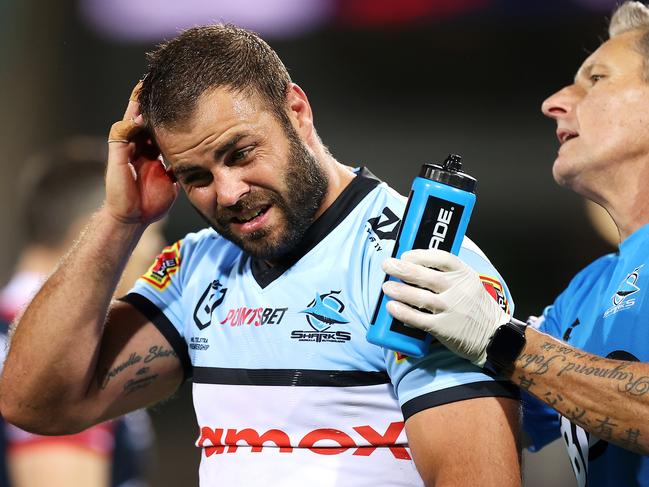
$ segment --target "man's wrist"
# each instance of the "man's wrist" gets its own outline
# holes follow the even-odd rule
[[[139,239],[149,225],[146,223],[135,221],[128,221],[115,216],[105,204],[99,209],[95,215],[95,217],[101,224],[109,227],[111,231],[116,233],[121,236],[133,236]]]
[[[486,349],[486,362],[484,366],[485,369],[497,375],[507,375],[513,370],[515,361],[520,355],[526,343],[525,334],[527,326],[526,324],[512,317],[505,322],[497,327],[490,339]]]

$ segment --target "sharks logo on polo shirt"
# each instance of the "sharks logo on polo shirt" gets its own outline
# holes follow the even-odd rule
[[[607,309],[604,313],[603,317],[605,318],[620,311],[633,307],[637,301],[632,296],[638,292],[640,288],[637,283],[640,276],[640,271],[643,266],[642,264],[641,266],[637,267],[624,278],[611,298],[613,306]]]
[[[326,342],[341,343],[351,340],[351,333],[347,331],[331,328],[337,325],[350,323],[343,313],[345,309],[345,305],[339,296],[341,291],[333,291],[323,294],[316,293],[315,298],[302,310],[298,313],[305,315],[306,322],[310,325],[311,330],[295,330],[291,332],[291,338],[299,341],[318,342]]]

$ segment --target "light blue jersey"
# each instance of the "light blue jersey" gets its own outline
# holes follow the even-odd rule
[[[544,313],[539,329],[585,351],[607,358],[649,362],[649,299],[645,300],[649,283],[649,226],[644,226],[625,240],[616,254],[609,254],[595,261],[575,276],[568,287]],[[631,486],[649,486],[649,457],[638,455],[602,440],[610,434],[611,418],[599,418],[598,435],[590,434],[532,398],[525,398],[525,428],[534,440],[535,450],[561,435],[566,442],[568,454],[580,487]],[[621,372],[615,375],[621,380],[620,386],[629,389],[629,394],[644,394],[649,386],[649,377],[640,378]],[[638,429],[632,428],[627,431],[629,446],[639,441],[641,435],[649,433],[644,427],[647,418],[638,418]]]
[[[411,360],[366,342],[365,336],[385,277],[380,263],[391,253],[406,200],[363,170],[307,232],[299,249],[274,268],[252,258],[211,229],[205,229],[166,249],[126,298],[158,326],[182,360],[187,376],[193,376],[194,405],[200,432],[196,445],[203,449],[200,473],[202,485],[362,486],[387,487],[424,485],[413,464],[404,429],[404,419],[422,410],[455,401],[484,396],[517,396],[510,383],[497,381],[437,344],[423,359]],[[481,274],[489,290],[507,306],[511,306],[510,294],[499,275],[476,245],[466,239],[460,257]]]

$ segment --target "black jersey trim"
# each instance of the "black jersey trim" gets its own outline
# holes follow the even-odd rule
[[[192,366],[188,351],[187,344],[178,331],[162,311],[152,302],[142,295],[132,292],[118,299],[121,301],[131,304],[155,325],[171,346],[176,353],[181,362],[183,370],[183,381],[192,377]]]
[[[342,192],[332,204],[307,230],[298,248],[279,262],[274,262],[272,267],[263,260],[252,258],[251,263],[252,274],[260,287],[264,288],[283,274],[311,250],[340,224],[349,214],[381,181],[364,167],[359,169],[356,176]]]
[[[193,383],[253,386],[295,386],[342,387],[368,386],[384,384],[391,382],[386,372],[296,369],[252,369],[232,368],[194,367],[193,372]]]
[[[403,404],[402,409],[403,415],[406,420],[411,416],[420,411],[434,407],[459,401],[483,397],[505,397],[520,400],[520,394],[519,390],[514,384],[504,381],[480,381],[461,385],[441,390],[428,393],[410,400]]]

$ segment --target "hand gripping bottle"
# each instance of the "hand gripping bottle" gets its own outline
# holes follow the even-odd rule
[[[461,171],[461,159],[460,155],[450,154],[441,166],[436,164],[423,164],[419,177],[414,179],[392,256],[398,258],[406,251],[412,249],[440,249],[458,255],[476,198],[475,193],[476,179]],[[367,336],[369,342],[397,351],[412,357],[420,357],[426,354],[432,340],[432,335],[394,319],[388,312],[385,305],[390,299],[381,292]],[[391,276],[389,280],[398,280]]]

